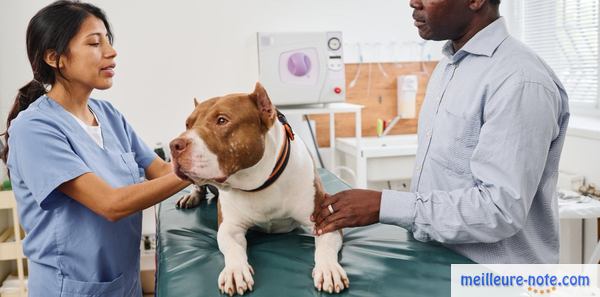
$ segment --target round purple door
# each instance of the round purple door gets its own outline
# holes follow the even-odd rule
[[[287,66],[289,71],[294,75],[300,77],[306,75],[310,70],[311,64],[310,59],[307,55],[302,52],[298,52],[291,55],[288,60]]]

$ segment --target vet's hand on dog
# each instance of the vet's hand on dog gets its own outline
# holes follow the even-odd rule
[[[347,227],[365,226],[379,222],[380,204],[382,193],[377,191],[358,189],[353,189],[340,192],[332,196],[325,193],[325,200],[320,207],[311,218],[315,223],[315,231],[316,235],[320,235]]]

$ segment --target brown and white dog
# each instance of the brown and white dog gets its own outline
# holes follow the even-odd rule
[[[245,234],[249,228],[256,227],[260,230],[271,233],[288,232],[299,226],[314,227],[310,217],[324,200],[324,192],[312,158],[303,142],[294,136],[285,118],[275,108],[262,85],[258,82],[252,94],[232,94],[207,100],[201,103],[195,102],[195,109],[186,121],[186,131],[170,143],[175,171],[179,177],[191,180],[196,185],[211,183],[219,188],[218,211],[219,225],[217,239],[220,251],[224,254],[225,266],[218,278],[220,292],[232,295],[236,293],[241,295],[253,288],[253,269],[248,262],[246,251],[247,245]],[[332,293],[342,291],[350,285],[345,270],[338,264],[338,253],[342,244],[342,232],[331,232],[315,238],[315,265],[313,271],[314,287]],[[201,195],[195,192],[177,203],[183,207],[197,206]]]

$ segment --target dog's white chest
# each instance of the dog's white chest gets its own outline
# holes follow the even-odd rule
[[[253,229],[268,233],[284,233],[289,232],[298,227],[299,225],[295,219],[289,218],[279,218],[277,219],[271,219],[265,222],[255,222],[255,225]]]

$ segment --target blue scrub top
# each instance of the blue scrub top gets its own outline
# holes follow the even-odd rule
[[[141,287],[139,281],[139,256],[142,214],[138,212],[115,222],[110,222],[58,190],[58,186],[87,172],[93,172],[113,187],[122,187],[140,182],[144,171],[157,156],[137,135],[121,114],[108,102],[90,99],[88,103],[101,125],[104,149],[99,146],[64,108],[55,101],[44,95],[39,98],[13,120],[10,126],[8,165],[21,223],[27,234],[23,242],[25,255],[29,258],[29,297],[70,296],[141,296]]]

